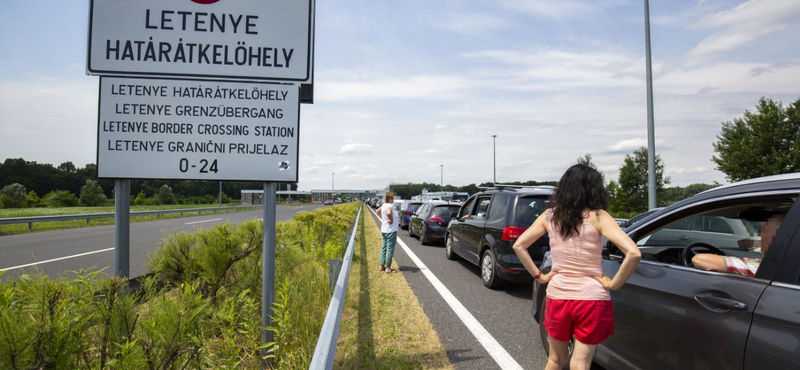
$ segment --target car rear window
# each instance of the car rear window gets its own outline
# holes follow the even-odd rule
[[[530,226],[549,205],[550,201],[548,197],[536,196],[529,197],[520,197],[517,203],[516,210],[516,220],[517,224],[526,227]]]
[[[423,204],[421,203],[410,203],[408,206],[407,210],[413,212],[414,212]]]
[[[456,205],[443,205],[441,206],[436,206],[433,210],[434,215],[446,218],[449,218],[450,214],[454,213],[458,213],[460,206]]]

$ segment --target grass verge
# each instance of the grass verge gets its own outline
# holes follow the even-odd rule
[[[364,208],[359,226],[348,289],[337,348],[335,369],[452,369],[443,346],[411,289],[401,273],[388,275],[379,271],[379,257],[381,246],[381,236],[377,227],[370,217],[368,210]]]
[[[33,222],[31,230],[27,223],[0,225],[0,235],[9,235],[43,231],[110,225],[114,225],[114,217],[107,218],[67,220],[52,222]],[[63,208],[39,208],[17,209],[0,209],[0,218],[7,218],[83,214],[114,213],[114,207],[65,207]],[[130,216],[130,222],[139,222],[195,216],[202,214],[208,214],[250,211],[254,208],[225,211],[195,211],[180,213],[157,215]],[[194,205],[184,205],[134,206],[130,207],[131,212],[161,210],[208,208],[218,207],[215,205],[204,204]],[[234,206],[230,204],[225,206]]]

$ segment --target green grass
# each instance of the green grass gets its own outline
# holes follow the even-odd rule
[[[66,229],[107,225],[114,225],[114,217],[85,220],[84,219],[50,222],[34,222],[30,230],[28,223],[4,225],[0,225],[0,235],[8,235],[42,231]],[[108,207],[79,207],[45,208],[0,209],[0,218],[7,218],[83,214],[114,213],[114,206]],[[180,205],[165,205],[131,206],[131,212],[162,210],[209,208],[217,207],[217,204],[197,204],[191,205],[184,204]],[[195,216],[202,214],[225,213],[226,211],[189,212],[159,215],[153,215],[131,216],[131,222],[137,222]],[[233,210],[228,212],[252,211],[252,207],[240,210]],[[222,206],[232,206],[237,204],[228,204]]]

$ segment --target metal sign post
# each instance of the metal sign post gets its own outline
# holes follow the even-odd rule
[[[274,341],[274,337],[272,332],[266,329],[273,326],[272,316],[273,316],[272,308],[274,300],[275,273],[276,217],[276,201],[277,183],[273,182],[264,182],[263,186],[264,192],[263,212],[262,279],[262,318],[261,339],[262,345]],[[262,369],[266,369],[268,364],[271,364],[271,360],[264,359],[268,354],[269,348],[262,348]]]
[[[115,200],[115,256],[114,273],[116,276],[128,278],[130,275],[129,256],[130,258],[130,224],[129,220],[130,212],[130,185],[131,183],[129,179],[115,179],[115,186],[114,190]]]

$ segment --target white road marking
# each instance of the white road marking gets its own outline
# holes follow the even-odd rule
[[[185,225],[189,225],[201,223],[216,221],[222,220],[222,218],[216,218],[218,219],[213,219],[201,221],[192,222],[188,223],[185,223]]]
[[[523,370],[523,368],[497,341],[466,308],[427,267],[399,237],[397,242],[403,249],[416,265],[459,318],[476,338],[502,369],[515,369]],[[369,210],[377,217],[375,211]]]
[[[89,252],[74,255],[63,257],[42,261],[23,265],[16,266],[0,269],[0,272],[10,270],[22,268],[36,265],[48,263],[57,261],[84,256],[93,254],[105,252],[114,250],[116,248],[108,248],[105,249]]]

